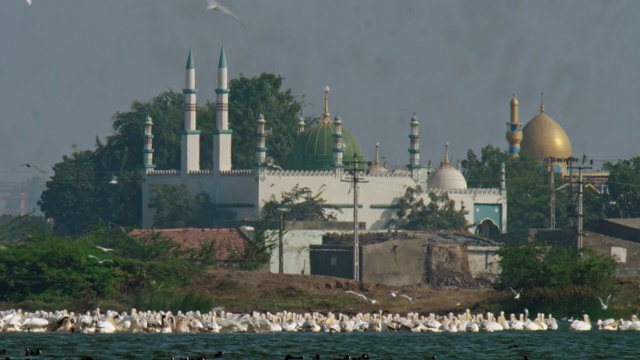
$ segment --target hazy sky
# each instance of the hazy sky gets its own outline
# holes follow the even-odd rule
[[[112,116],[119,111],[127,111],[134,100],[147,101],[169,88],[179,91],[184,87],[184,69],[189,48],[193,49],[196,68],[199,105],[215,98],[217,60],[221,46],[225,48],[231,78],[270,72],[285,76],[285,86],[306,97],[305,116],[321,115],[324,85],[330,85],[330,112],[340,112],[344,125],[357,136],[366,158],[373,159],[376,141],[390,168],[409,163],[409,120],[415,111],[420,121],[421,162],[439,164],[444,155],[444,142],[449,141],[452,161],[464,158],[469,148],[477,152],[489,143],[506,149],[505,130],[513,91],[520,101],[520,121],[525,123],[539,112],[540,92],[544,91],[545,112],[563,127],[571,139],[574,155],[609,161],[638,155],[640,140],[638,114],[640,88],[640,1],[572,1],[370,0],[222,0],[247,26],[219,13],[205,11],[206,0],[34,0],[30,8],[24,0],[0,0],[0,180],[28,178],[36,171],[19,165],[27,162],[48,170],[74,149],[93,149],[96,135],[103,139],[112,132]]]

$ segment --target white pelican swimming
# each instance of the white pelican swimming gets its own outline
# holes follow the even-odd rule
[[[590,323],[589,317],[587,314],[583,314],[583,320],[575,320],[571,323],[570,327],[572,330],[579,331],[590,331],[592,328],[591,321]]]

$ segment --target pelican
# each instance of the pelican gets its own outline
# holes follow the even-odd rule
[[[592,328],[591,321],[590,323],[589,317],[587,314],[583,314],[583,320],[575,320],[571,323],[570,328],[575,331],[590,331]]]

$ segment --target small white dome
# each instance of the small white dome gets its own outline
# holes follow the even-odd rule
[[[444,165],[435,170],[435,171],[429,178],[427,183],[429,188],[436,189],[467,189],[467,185],[466,180],[460,171],[454,167]]]
[[[439,189],[467,189],[467,185],[466,180],[460,171],[455,167],[451,166],[449,162],[448,149],[449,144],[446,141],[445,146],[445,156],[444,163],[438,168],[435,171],[429,178],[427,182],[428,188]]]

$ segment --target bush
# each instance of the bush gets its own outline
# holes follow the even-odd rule
[[[595,289],[604,289],[608,287],[610,280],[616,271],[617,263],[613,257],[595,254],[592,250],[585,248],[578,251],[559,245],[551,246],[536,242],[527,242],[518,244],[506,244],[498,251],[501,258],[499,262],[502,270],[498,287],[529,288],[563,288],[572,286],[579,287],[587,287]]]

